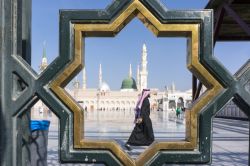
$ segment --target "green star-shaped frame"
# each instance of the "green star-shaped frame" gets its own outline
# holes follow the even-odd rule
[[[67,18],[72,24],[71,29],[72,35],[73,50],[67,52],[74,52],[75,57],[65,70],[49,85],[54,92],[67,106],[74,114],[73,134],[74,138],[73,145],[75,149],[94,150],[100,149],[110,151],[125,165],[143,165],[149,162],[152,157],[162,150],[184,150],[192,152],[197,148],[198,136],[198,114],[207,103],[220,92],[223,88],[203,66],[199,63],[199,50],[204,50],[208,55],[212,50],[212,45],[203,43],[200,37],[209,37],[209,33],[204,33],[208,36],[201,36],[204,27],[202,25],[202,19],[209,18],[209,22],[213,21],[211,11],[182,12],[172,11],[173,12],[167,11],[171,19],[164,19],[165,23],[158,20],[148,9],[143,1],[133,0],[125,5],[116,15],[112,15],[109,20],[102,18],[103,15],[106,16],[104,11],[61,11],[62,22]],[[82,135],[83,117],[81,107],[75,103],[74,99],[68,95],[64,88],[66,84],[70,81],[72,77],[76,75],[82,66],[84,58],[82,55],[82,37],[97,36],[115,36],[133,17],[138,17],[155,35],[164,37],[171,36],[183,36],[188,38],[188,51],[189,49],[187,67],[208,87],[208,91],[198,100],[189,113],[187,120],[188,123],[186,133],[186,138],[184,141],[164,142],[156,142],[153,144],[135,160],[134,160],[125,153],[118,144],[112,141],[85,140]],[[193,17],[199,14],[198,18],[188,18],[187,16],[188,12]],[[117,5],[121,1],[116,1],[113,5]]]

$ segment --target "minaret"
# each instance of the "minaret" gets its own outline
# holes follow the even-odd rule
[[[145,44],[143,44],[142,55],[141,69],[140,74],[140,90],[148,88],[147,87],[147,78],[148,74],[147,67],[147,49]]]
[[[87,80],[86,75],[86,67],[84,65],[83,72],[83,90],[86,90],[86,86],[87,88],[86,83],[86,78]]]
[[[102,67],[100,63],[99,70],[99,88],[101,88],[102,82]]]
[[[130,63],[129,74],[129,78],[132,78],[132,67]]]
[[[42,62],[40,66],[39,65],[40,72],[41,72],[46,69],[48,65],[47,61],[46,52],[46,43],[44,40],[43,47],[43,53]]]
[[[171,89],[173,93],[175,90],[175,85],[173,81],[172,84]]]
[[[137,69],[137,87],[139,91],[141,90],[140,87],[140,69],[138,64]]]

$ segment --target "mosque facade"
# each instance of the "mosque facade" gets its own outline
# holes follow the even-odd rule
[[[132,76],[132,68],[130,63],[128,77],[121,82],[121,86],[120,90],[111,90],[107,82],[104,81],[102,75],[102,66],[100,63],[99,70],[99,87],[95,89],[88,89],[86,83],[87,83],[86,76],[86,71],[87,70],[83,69],[83,84],[80,88],[80,83],[77,79],[73,83],[73,89],[68,91],[84,109],[89,110],[134,110],[138,97],[142,90],[148,88],[148,74],[147,63],[148,65],[147,56],[147,48],[145,44],[143,44],[141,56],[141,63],[137,67],[137,76],[136,81]],[[174,109],[178,106],[185,107],[191,102],[192,98],[192,92],[191,90],[183,92],[176,90],[173,82],[170,89],[165,89],[163,92],[156,88],[149,88],[152,90],[156,91],[158,95],[151,95],[150,100],[152,110],[158,110],[160,109],[164,110],[169,109]]]
[[[122,80],[120,90],[112,90],[108,84],[103,78],[102,70],[102,66],[100,63],[99,70],[99,82],[98,87],[94,89],[88,88],[87,83],[87,72],[84,67],[82,74],[82,86],[80,86],[80,81],[76,80],[73,81],[73,88],[66,88],[66,91],[81,105],[83,109],[88,110],[134,110],[138,99],[138,97],[142,90],[148,88],[148,74],[147,63],[148,65],[147,56],[147,48],[145,44],[143,44],[141,56],[141,63],[137,67],[136,81],[132,76],[132,67],[130,63],[129,69],[128,76]],[[178,106],[184,107],[188,107],[192,100],[192,90],[184,91],[180,91],[176,90],[174,82],[170,87],[162,91],[156,88],[149,88],[152,90],[157,92],[157,95],[151,95],[150,100],[152,110],[165,110],[174,109]],[[39,67],[41,72],[48,66],[47,62],[45,46],[43,52],[43,56],[41,64]],[[49,110],[40,100],[33,108],[39,112]]]

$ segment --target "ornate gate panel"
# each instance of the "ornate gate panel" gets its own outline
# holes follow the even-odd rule
[[[16,37],[20,32],[20,21],[16,20],[16,15],[9,16],[5,15],[1,16],[1,71],[1,110],[0,118],[2,126],[0,131],[5,134],[0,136],[1,156],[11,155],[6,159],[0,157],[0,163],[4,165],[21,165],[17,154],[22,154],[21,144],[23,135],[21,118],[34,103],[40,98],[58,117],[60,121],[60,162],[104,163],[108,165],[161,165],[165,163],[208,163],[211,159],[211,118],[234,96],[239,106],[249,117],[250,103],[249,92],[245,87],[249,84],[250,76],[250,68],[244,68],[238,76],[231,76],[217,61],[212,55],[213,47],[213,14],[211,10],[202,10],[178,11],[167,10],[156,0],[116,0],[104,10],[60,10],[60,56],[56,59],[38,76],[31,68],[19,55],[25,54],[14,50],[22,45],[21,38]],[[82,69],[85,59],[83,46],[85,37],[114,37],[135,17],[141,20],[148,29],[158,37],[186,37],[188,42],[187,47],[187,67],[208,89],[205,94],[194,102],[192,108],[188,112],[186,127],[186,137],[184,141],[155,142],[134,161],[116,142],[108,140],[96,141],[84,139],[83,128],[83,119],[82,109],[64,89],[68,82]],[[0,0],[0,8],[4,9],[2,13],[11,13],[11,7],[16,7],[17,11],[24,9],[17,1]],[[4,146],[6,138],[11,146]],[[7,52],[4,46],[13,45],[8,47]],[[3,19],[11,19],[4,23]],[[6,128],[11,131],[3,132]],[[8,34],[12,39],[7,39]],[[8,28],[14,29],[14,31],[8,30]],[[24,0],[22,2],[31,3]],[[6,10],[5,5],[9,6]]]

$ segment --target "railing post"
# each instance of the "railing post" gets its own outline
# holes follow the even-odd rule
[[[1,98],[0,107],[0,165],[5,166],[28,165],[29,161],[28,157],[29,151],[27,148],[27,142],[29,138],[29,118],[26,116],[22,116],[21,121],[23,125],[17,127],[17,123],[18,119],[14,118],[13,112],[14,112],[13,101],[12,97],[13,89],[13,72],[11,66],[14,64],[11,60],[11,56],[22,56],[30,65],[30,36],[31,0],[0,0],[0,80],[0,100]],[[25,41],[24,46],[22,43]]]
[[[6,58],[7,56],[11,56],[12,52],[12,43],[13,41],[11,36],[13,27],[12,24],[12,6],[13,2],[8,0],[0,0],[0,13],[1,11],[0,18],[0,59],[1,57],[0,63],[1,67],[0,72],[1,70],[0,77],[1,78],[0,85],[1,83],[0,92],[1,101],[0,104],[1,108],[0,109],[0,159],[0,165],[4,166],[13,165],[14,165],[13,160],[14,158],[13,153],[12,142],[14,138],[14,134],[12,130],[13,126],[13,123],[11,113],[9,109],[8,111],[8,104],[7,102],[8,100],[6,96],[7,91],[5,90],[5,86],[7,82],[5,73],[6,69]]]
[[[32,9],[31,0],[22,0],[21,9],[22,18],[21,22],[22,28],[22,41],[21,45],[22,50],[21,55],[24,60],[29,64],[31,65],[31,19]],[[23,124],[22,129],[21,136],[22,134],[22,147],[21,145],[22,151],[22,166],[26,166],[30,165],[31,161],[31,159],[30,157],[32,152],[30,150],[30,141],[31,133],[29,125],[30,127],[30,110],[26,112],[24,116],[21,117],[22,123]]]

